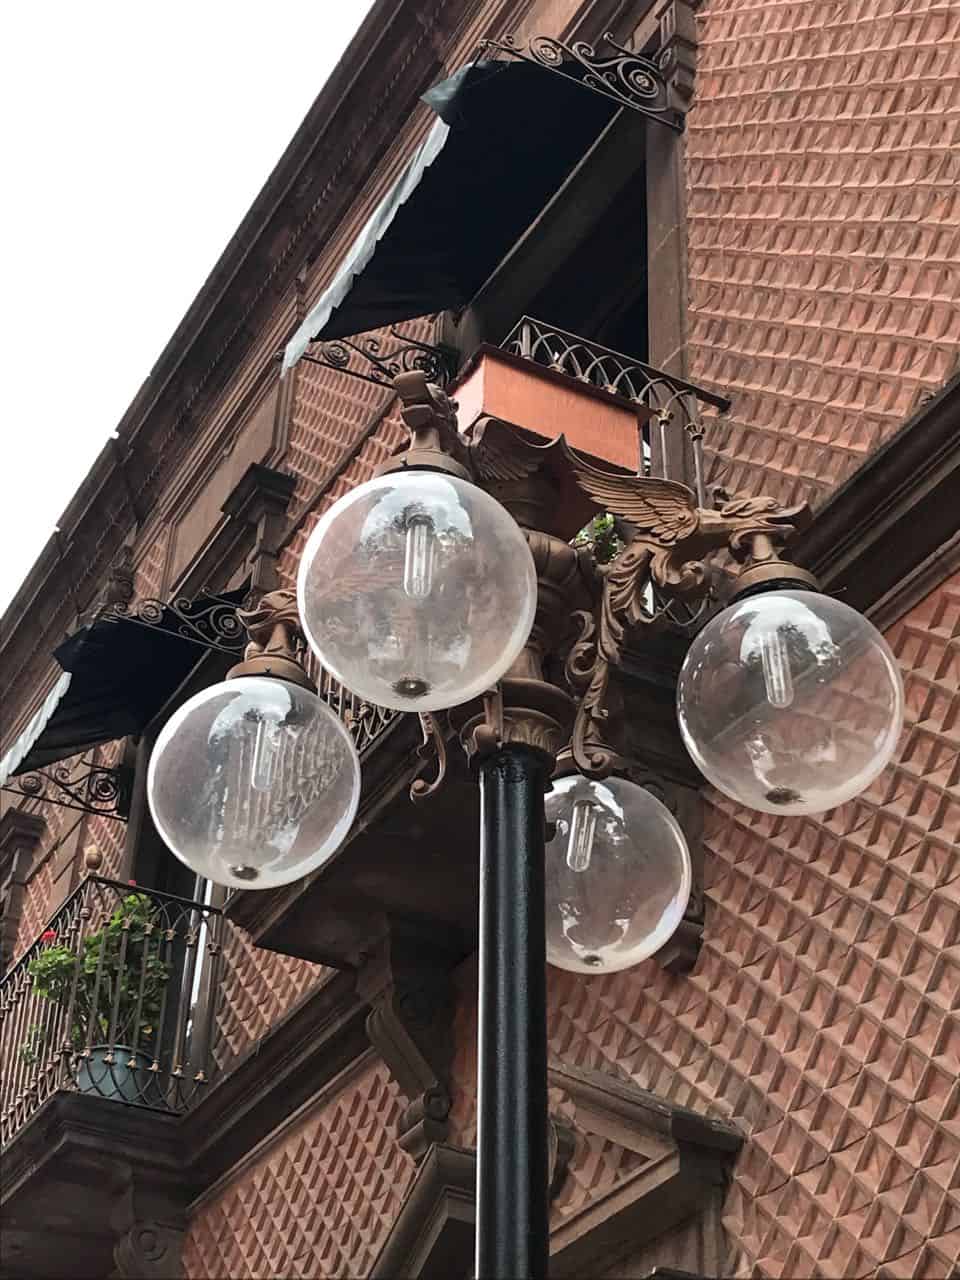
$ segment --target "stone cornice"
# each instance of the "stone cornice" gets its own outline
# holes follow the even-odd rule
[[[817,574],[824,589],[869,614],[879,626],[889,625],[924,592],[936,586],[958,564],[957,513],[960,508],[960,372],[934,396],[921,406],[896,434],[832,494],[791,550],[797,561]]]

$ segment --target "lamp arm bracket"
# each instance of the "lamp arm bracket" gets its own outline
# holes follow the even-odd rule
[[[579,697],[571,747],[577,767],[587,776],[601,779],[617,769],[618,756],[608,743],[610,668],[621,665],[625,641],[631,632],[666,622],[679,602],[693,602],[701,613],[709,600],[711,588],[708,556],[725,547],[744,566],[738,580],[738,592],[789,581],[794,585],[818,585],[812,575],[780,559],[779,548],[811,519],[807,504],[784,508],[775,498],[719,493],[718,509],[697,508],[688,489],[670,482],[600,473],[577,458],[573,467],[577,483],[593,500],[624,519],[633,534],[620,554],[611,562],[580,573],[597,598],[593,612],[582,610],[572,616],[579,633],[565,661],[566,681]]]
[[[430,798],[436,794],[445,781],[447,766],[447,757],[445,737],[436,716],[429,712],[420,712],[419,717],[423,741],[417,753],[425,762],[433,755],[436,761],[437,775],[430,781],[418,776],[411,784],[409,791],[411,802],[418,803]]]

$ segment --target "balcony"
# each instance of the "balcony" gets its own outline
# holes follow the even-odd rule
[[[23,1276],[110,1274],[125,1218],[162,1223],[179,1220],[185,1188],[178,1130],[179,1117],[199,1103],[209,1087],[216,1055],[215,1021],[218,975],[225,922],[215,907],[96,877],[88,877],[0,985],[3,1072],[0,1084],[0,1124],[4,1161],[3,1264]]]

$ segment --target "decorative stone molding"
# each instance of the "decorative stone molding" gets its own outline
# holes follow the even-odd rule
[[[430,950],[422,939],[391,935],[382,940],[358,975],[357,992],[373,1006],[366,1022],[368,1036],[409,1101],[398,1135],[399,1144],[416,1159],[421,1159],[433,1143],[442,1141],[448,1133],[451,1106],[450,1073],[453,1054],[453,1020],[456,994],[450,977],[450,957]]]
[[[551,1233],[550,1277],[600,1275],[627,1250],[656,1244],[680,1223],[688,1222],[691,1235],[704,1244],[703,1257],[713,1259],[712,1236],[727,1169],[743,1139],[731,1126],[713,1121],[604,1074],[563,1067],[551,1070],[549,1083],[565,1095],[572,1115],[550,1116],[551,1198],[556,1198],[571,1178],[576,1184],[573,1197],[562,1196],[555,1211]],[[450,1276],[470,1274],[475,1225],[476,1153],[438,1143],[430,1147],[369,1276],[374,1280],[447,1280]],[[597,1181],[597,1153],[602,1143],[626,1156],[621,1177]],[[656,1267],[653,1274],[679,1277],[685,1274]]]
[[[551,1116],[549,1120],[548,1138],[549,1144],[548,1162],[549,1174],[549,1198],[552,1202],[562,1189],[576,1149],[576,1132],[573,1126],[563,1118]]]
[[[286,531],[287,511],[295,486],[294,476],[255,463],[250,465],[223,505],[222,510],[233,521],[253,528],[255,532],[254,544],[247,561],[249,569],[251,594],[256,597],[280,587],[276,566],[279,547]]]
[[[693,96],[696,65],[696,30],[693,6],[690,0],[668,0],[655,14],[659,29],[659,50],[657,61],[677,109],[685,110]]]
[[[4,1150],[4,1182],[0,1196],[4,1226],[0,1239],[3,1273],[29,1277],[58,1276],[65,1280],[87,1280],[93,1276],[114,1276],[121,1280],[180,1280],[180,1246],[187,1206],[195,1194],[191,1171],[184,1158],[180,1117],[79,1092],[55,1092]]]
[[[185,1231],[181,1228],[155,1222],[134,1223],[114,1245],[114,1260],[116,1264],[115,1280],[179,1280],[183,1275],[181,1252]]]

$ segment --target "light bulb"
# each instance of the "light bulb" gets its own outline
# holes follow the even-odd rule
[[[585,871],[589,867],[593,848],[599,812],[598,807],[588,800],[578,800],[574,805],[572,810],[566,858],[568,867],[575,872]]]
[[[281,679],[246,675],[216,684],[194,696],[175,712],[159,734],[148,767],[147,796],[156,829],[175,856],[207,880],[237,888],[270,888],[296,880],[324,865],[348,836],[360,796],[360,765],[347,727],[315,693]]]
[[[779,629],[774,625],[763,627],[759,642],[762,670],[767,700],[773,707],[784,708],[791,706],[794,699],[794,689],[787,647],[782,638]]]
[[[433,563],[436,539],[434,534],[432,522],[428,516],[417,513],[409,518],[406,525],[404,566],[403,573],[403,588],[408,596],[421,599],[429,595],[432,587],[433,575]]]
[[[546,912],[547,958],[552,965],[575,972],[592,974],[613,972],[639,964],[665,944],[680,923],[688,901],[692,879],[689,853],[681,829],[667,808],[646,789],[617,776],[596,782],[576,774],[556,779],[545,799],[545,814],[552,836],[546,846]]]
[[[697,767],[718,790],[753,809],[778,814],[815,814],[837,807],[862,792],[884,768],[896,749],[903,721],[903,688],[896,660],[880,634],[864,616],[834,598],[814,592],[786,588],[746,597],[715,616],[692,642],[679,677],[677,693],[678,718],[684,741]]]
[[[322,515],[306,544],[298,575],[298,603],[305,634],[323,667],[346,687],[373,704],[409,711],[441,710],[470,701],[495,685],[524,648],[533,624],[537,599],[536,569],[522,530],[502,505],[472,483],[440,472],[410,470],[388,474],[354,488]]]
[[[282,731],[273,726],[269,726],[265,720],[254,717],[253,757],[251,767],[251,786],[258,791],[269,791],[277,768],[278,759],[282,750]]]

